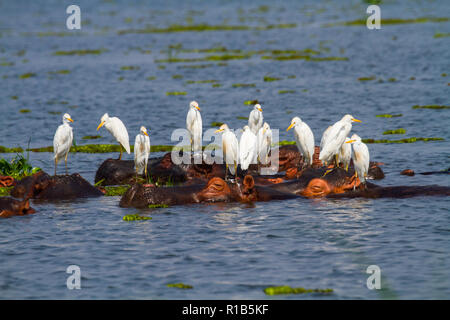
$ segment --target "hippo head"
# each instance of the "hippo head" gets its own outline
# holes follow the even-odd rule
[[[326,175],[319,178],[314,178],[310,180],[305,188],[301,193],[304,196],[310,198],[324,197],[330,194],[344,193],[349,190],[351,190],[355,187],[359,187],[360,183],[359,179],[349,176],[347,172],[343,169],[337,168]]]
[[[220,202],[227,201],[231,200],[232,193],[230,188],[226,182],[222,179],[218,177],[214,177],[208,181],[207,186],[199,192],[197,196],[200,201],[211,202]]]

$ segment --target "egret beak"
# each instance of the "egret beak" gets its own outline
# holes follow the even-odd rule
[[[263,134],[265,134],[266,130],[267,129],[263,128]]]
[[[353,118],[352,117],[352,121],[355,122],[360,122],[360,123],[363,121]]]
[[[260,110],[258,111],[263,112],[262,108],[258,107],[257,110]]]
[[[222,130],[224,129],[219,129],[214,132],[216,133],[224,131]]]
[[[285,130],[288,131],[295,125],[295,124],[296,123],[291,123],[290,126]]]
[[[73,122],[74,122],[71,118],[67,118],[68,121]]]
[[[352,143],[356,141],[357,140],[350,140],[348,141],[344,142],[346,143]]]
[[[97,128],[97,131],[103,126],[105,122],[103,122],[105,121],[101,122]]]
[[[144,135],[149,136],[147,132],[148,131],[144,131]]]
[[[196,106],[195,107],[199,112],[201,110],[200,107]]]

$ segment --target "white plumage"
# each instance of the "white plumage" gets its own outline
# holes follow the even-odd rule
[[[249,116],[248,125],[252,132],[256,135],[259,129],[262,127],[263,123],[263,117],[261,105],[257,104],[253,107],[255,108],[250,112]]]
[[[294,135],[296,142],[297,147],[302,155],[305,163],[310,166],[313,162],[314,149],[315,145],[314,136],[309,126],[298,117],[294,117],[291,121],[290,125],[287,129],[287,131],[294,127]]]
[[[318,159],[325,163],[329,163],[335,155],[337,159],[341,147],[352,128],[352,122],[362,122],[354,118],[351,115],[347,114],[341,120],[337,122],[330,128],[325,131],[329,131],[325,134],[324,144],[322,148]]]
[[[128,154],[130,154],[129,136],[126,128],[122,121],[116,117],[111,117],[106,113],[101,117],[101,122],[97,128],[98,131],[104,124],[105,127],[110,133],[119,143],[121,147],[120,152],[119,161],[122,156],[122,145]]]
[[[191,144],[191,151],[195,152],[196,151],[202,151],[202,118],[200,113],[200,109],[196,101],[192,101],[187,115],[186,122],[186,127],[190,134]]]
[[[351,143],[353,148],[352,157],[356,176],[360,179],[361,183],[365,183],[368,172],[370,160],[370,156],[369,151],[367,145],[362,142],[360,137],[356,134],[353,134],[350,139],[350,140],[345,143]]]
[[[136,136],[135,140],[134,149],[134,158],[135,166],[137,174],[143,174],[144,172],[147,177],[147,168],[148,160],[150,153],[150,139],[146,129],[143,125],[140,129],[140,133]]]
[[[244,126],[244,131],[240,139],[239,146],[239,160],[242,170],[247,170],[250,164],[254,163],[257,155],[256,149],[257,143],[257,138],[254,133],[250,130],[249,126]]]
[[[257,156],[259,163],[266,164],[268,163],[269,155],[271,150],[272,138],[272,131],[268,123],[266,121],[263,126],[263,127],[258,130],[257,139]]]
[[[56,176],[57,165],[58,161],[64,157],[66,166],[66,175],[67,173],[67,160],[68,154],[72,145],[73,139],[73,132],[72,128],[68,123],[73,121],[68,113],[65,113],[62,118],[63,124],[58,127],[55,133],[53,144],[54,150],[55,172]]]
[[[352,150],[351,145],[346,142],[350,141],[350,138],[346,137],[345,142],[346,143],[343,143],[339,153],[339,159],[340,161],[343,165],[346,171],[348,171],[348,169],[352,155]]]
[[[239,144],[236,136],[229,128],[225,123],[215,132],[223,132],[222,139],[222,146],[223,158],[226,164],[226,176],[228,171],[228,169],[233,176],[237,173],[236,171],[237,165],[239,161]]]

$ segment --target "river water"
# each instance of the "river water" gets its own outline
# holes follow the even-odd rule
[[[440,137],[446,140],[397,144],[369,144],[371,159],[384,163],[385,179],[376,183],[383,185],[450,185],[449,175],[402,177],[399,172],[409,167],[417,172],[446,170],[449,166],[450,150],[449,109],[412,109],[414,105],[449,105],[449,60],[450,5],[448,1],[381,1],[382,29],[370,30],[364,25],[347,26],[335,24],[367,18],[365,1],[183,1],[77,1],[81,9],[81,30],[66,29],[66,3],[58,1],[0,1],[0,145],[11,147],[43,147],[52,145],[53,135],[65,111],[71,113],[76,144],[114,142],[105,130],[95,131],[104,112],[121,118],[129,130],[131,143],[142,124],[148,127],[152,144],[176,144],[169,139],[174,129],[183,127],[190,100],[199,101],[205,131],[213,121],[225,122],[232,128],[242,128],[251,109],[244,101],[257,99],[262,105],[266,122],[280,131],[280,140],[293,140],[292,132],[285,132],[293,116],[300,116],[313,130],[317,145],[325,128],[348,113],[364,122],[353,126],[353,131],[364,138],[397,139],[412,137]],[[317,299],[448,299],[450,295],[450,218],[448,197],[419,197],[410,199],[294,200],[245,204],[193,205],[143,210],[118,208],[119,196],[68,202],[32,204],[38,212],[32,216],[8,218],[0,222],[0,298],[5,299]],[[76,154],[69,154],[69,168],[93,183],[96,169],[106,159],[117,154]],[[277,285],[311,288],[333,288],[333,294],[265,296],[263,288]],[[381,270],[381,290],[369,290],[366,285],[368,265],[378,265]],[[81,290],[67,290],[67,266],[78,265],[81,270]],[[50,153],[29,153],[32,164],[52,173],[54,164]],[[214,31],[167,32],[170,25],[197,26],[205,24],[222,28]],[[448,18],[443,22],[383,24],[383,19],[413,19],[423,17]],[[122,216],[137,213],[153,217],[150,221],[124,222]],[[327,59],[266,59],[276,57],[283,50],[282,56],[299,54]],[[194,286],[191,290],[170,289],[166,284],[180,282]],[[405,128],[405,135],[385,136],[384,130]],[[89,141],[81,137],[102,134],[100,139]],[[403,114],[393,118],[379,118],[378,114]],[[60,55],[75,50],[91,54]],[[225,26],[240,26],[240,30],[223,30]],[[185,95],[170,95],[166,92],[185,92]],[[225,61],[223,55],[236,56]],[[367,82],[357,79],[375,77]],[[9,159],[15,154],[2,154]]]

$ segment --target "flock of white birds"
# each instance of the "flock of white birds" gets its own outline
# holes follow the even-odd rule
[[[251,164],[268,164],[272,143],[272,131],[268,123],[263,121],[263,111],[260,105],[256,104],[250,113],[248,121],[248,125],[244,126],[239,142],[233,131],[224,123],[216,132],[222,132],[222,148],[223,156],[226,166],[226,176],[229,172],[233,175],[237,174],[238,163],[245,172]],[[364,184],[369,167],[369,152],[367,147],[355,133],[349,139],[348,136],[352,128],[352,122],[362,122],[350,115],[345,115],[342,119],[326,129],[322,136],[320,144],[320,152],[319,159],[323,164],[328,165],[334,160],[337,167],[341,162],[347,171],[351,159],[353,159],[355,174]],[[298,117],[294,117],[286,131],[294,128],[294,135],[297,147],[304,160],[304,167],[312,166],[315,144],[314,135],[309,126]],[[66,112],[63,117],[63,124],[59,126],[55,134],[53,143],[54,147],[55,175],[56,175],[58,161],[64,158],[67,172],[67,158],[73,139],[73,132],[69,122],[74,122]],[[197,101],[191,101],[186,120],[186,127],[190,134],[191,153],[202,152],[202,119]],[[135,140],[134,151],[134,157],[136,173],[147,175],[147,165],[150,152],[150,139],[146,128],[142,126]],[[120,144],[120,152],[119,161],[122,157],[122,147],[130,154],[129,136],[126,127],[118,117],[110,117],[107,113],[102,116],[98,131],[103,125]]]

